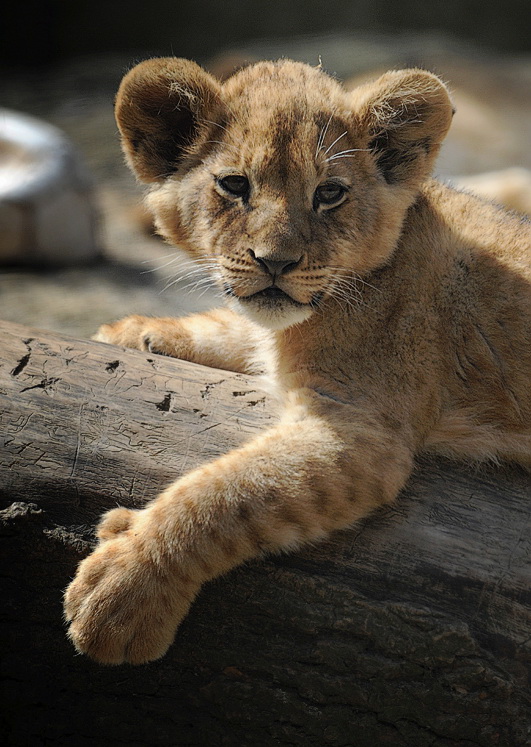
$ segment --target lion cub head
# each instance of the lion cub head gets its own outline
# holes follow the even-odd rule
[[[319,69],[289,61],[259,63],[237,73],[222,84],[194,63],[174,57],[144,61],[125,76],[117,97],[116,114],[128,162],[140,180],[153,184],[148,200],[161,235],[182,246],[203,263],[238,309],[266,327],[280,329],[305,320],[328,298],[340,298],[350,278],[366,275],[387,262],[395,249],[407,208],[412,204],[423,180],[430,175],[434,160],[451,121],[452,108],[447,91],[436,75],[417,69],[388,72],[373,83],[348,92]]]

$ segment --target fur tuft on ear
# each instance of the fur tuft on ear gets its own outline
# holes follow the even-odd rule
[[[421,69],[408,69],[388,72],[375,81],[364,85],[351,92],[351,100],[360,122],[363,133],[368,135],[368,147],[373,151],[380,172],[389,184],[401,184],[414,187],[430,175],[434,162],[451,122],[454,111],[447,89],[437,76]]]
[[[162,181],[173,173],[206,128],[207,121],[218,120],[223,117],[224,107],[222,102],[220,85],[214,78],[193,62],[177,58],[157,58],[144,61],[132,69],[123,79],[116,98],[115,115],[121,133],[123,149],[129,165],[141,181],[148,182]]]

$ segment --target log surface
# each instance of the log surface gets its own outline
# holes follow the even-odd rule
[[[529,688],[531,612],[530,526],[531,488],[529,475],[515,469],[472,471],[445,461],[423,461],[400,499],[350,530],[337,533],[327,542],[293,555],[252,562],[205,586],[166,658],[144,667],[103,668],[76,654],[65,637],[61,608],[62,591],[93,542],[92,529],[101,512],[118,504],[136,508],[185,471],[240,444],[274,420],[273,408],[250,377],[0,322],[0,488],[2,528],[2,742],[11,745],[293,745],[420,746],[527,745],[531,737],[531,704]]]

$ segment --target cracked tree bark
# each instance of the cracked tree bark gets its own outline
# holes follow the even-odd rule
[[[530,737],[531,707],[528,686],[530,622],[529,518],[531,490],[529,476],[513,469],[470,471],[447,462],[422,463],[401,499],[351,530],[339,533],[327,543],[290,556],[253,562],[206,586],[165,659],[144,667],[103,668],[75,654],[65,637],[61,614],[62,591],[92,544],[92,528],[101,512],[117,504],[139,506],[176,475],[241,443],[272,420],[271,408],[249,378],[186,363],[3,323],[0,359],[2,544],[3,743],[11,745],[299,745],[414,746],[527,745]]]

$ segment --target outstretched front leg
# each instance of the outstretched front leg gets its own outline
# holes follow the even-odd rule
[[[268,366],[268,332],[241,316],[226,308],[220,308],[208,312],[177,318],[166,317],[160,318],[133,315],[113,323],[102,325],[93,339],[104,342],[179,358],[207,366],[249,374],[260,372]]]
[[[104,517],[99,529],[99,546],[80,564],[76,577],[66,592],[65,611],[70,624],[70,636],[78,650],[105,664],[142,663],[161,657],[170,645],[178,627],[203,583],[264,552],[286,551],[325,537],[332,530],[350,525],[377,506],[393,499],[406,482],[412,468],[412,455],[402,440],[387,432],[376,415],[367,414],[354,407],[327,402],[308,389],[293,393],[285,420],[245,446],[179,479],[143,510],[114,509]]]

